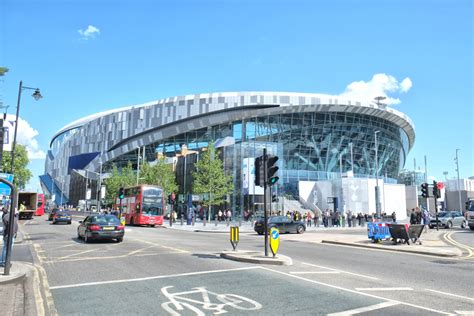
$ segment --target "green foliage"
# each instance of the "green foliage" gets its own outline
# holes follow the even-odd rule
[[[140,183],[143,184],[157,185],[163,188],[166,197],[170,193],[178,191],[178,187],[176,183],[175,176],[173,169],[171,164],[166,163],[166,158],[163,157],[157,160],[156,164],[152,165],[147,162],[141,165],[140,176]]]
[[[32,175],[31,171],[27,167],[29,163],[28,153],[27,152],[26,147],[20,144],[16,144],[15,150],[14,161],[14,178],[13,182],[16,188],[20,190],[23,190],[30,179],[31,179]],[[2,159],[2,171],[6,173],[10,173],[11,169],[11,152],[4,152]]]
[[[226,196],[231,193],[234,189],[231,176],[226,176],[224,172],[223,163],[216,154],[216,150],[213,143],[210,143],[207,149],[201,156],[199,161],[195,164],[196,170],[193,174],[194,181],[193,186],[193,194],[208,194],[209,198],[205,201],[202,202],[204,206],[222,205],[225,201]]]
[[[126,167],[122,168],[120,171],[115,164],[114,164],[110,173],[110,177],[104,180],[104,184],[106,185],[106,195],[105,199],[107,204],[111,205],[115,204],[115,201],[118,195],[119,189],[121,187],[130,187],[135,185],[136,177],[132,167],[132,163],[129,161]]]
[[[6,67],[1,67],[0,65],[0,76],[5,76],[3,75],[9,71],[10,70]]]

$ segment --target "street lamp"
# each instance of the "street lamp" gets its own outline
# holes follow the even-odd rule
[[[458,151],[461,149],[456,149],[456,155],[455,160],[456,164],[457,178],[457,186],[458,192],[459,206],[459,210],[462,210],[461,197],[461,188],[459,174],[459,166]]]
[[[23,84],[21,80],[19,84],[19,89],[17,103],[16,115],[15,124],[14,135],[11,154],[11,166],[10,173],[13,174],[14,172],[14,158],[15,152],[16,142],[18,123],[20,108],[21,95],[23,90],[34,90],[34,93],[32,94],[33,98],[37,101],[42,98],[39,88],[34,88],[23,86]]]
[[[377,134],[381,131],[378,130],[374,131],[375,145],[375,165],[376,185],[375,191],[376,195],[376,218],[379,219],[380,217],[380,193],[378,181],[378,168],[379,170],[378,161],[378,147]]]

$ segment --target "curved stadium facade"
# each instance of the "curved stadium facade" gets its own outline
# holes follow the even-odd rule
[[[144,104],[120,108],[99,113],[78,120],[62,128],[52,139],[45,166],[45,174],[40,177],[43,188],[47,193],[55,195],[56,203],[77,204],[77,200],[84,198],[88,179],[96,179],[99,172],[107,172],[115,162],[119,167],[130,161],[136,166],[138,154],[149,161],[156,160],[157,154],[175,158],[186,144],[189,151],[198,152],[212,141],[219,145],[226,173],[233,176],[235,193],[231,200],[232,207],[239,209],[244,202],[243,195],[250,193],[245,180],[248,166],[244,162],[261,155],[264,147],[271,153],[280,156],[278,195],[297,194],[299,181],[318,181],[336,179],[349,171],[357,178],[375,178],[376,174],[389,182],[397,177],[414,142],[414,125],[406,115],[387,106],[319,94],[276,92],[235,92],[188,95],[168,98]],[[176,174],[181,193],[193,193],[189,175],[198,154],[188,159],[178,159]],[[378,156],[378,171],[375,162],[376,152]],[[184,185],[184,172],[189,174]]]

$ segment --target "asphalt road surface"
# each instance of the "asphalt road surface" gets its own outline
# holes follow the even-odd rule
[[[474,258],[449,259],[427,256],[286,240],[283,234],[279,252],[292,258],[294,266],[267,266],[230,261],[219,257],[220,250],[231,250],[228,233],[189,232],[163,228],[127,227],[124,242],[95,242],[86,244],[76,238],[77,220],[71,225],[51,225],[44,215],[24,224],[25,240],[23,247],[29,246],[35,263],[43,268],[45,273],[45,291],[51,296],[50,307],[60,315],[80,314],[87,315],[128,315],[132,314],[179,315],[209,315],[226,313],[232,315],[321,315],[326,314],[401,315],[465,314],[474,311],[474,299],[472,288],[474,281]],[[263,250],[263,238],[253,233],[241,234],[239,250]],[[17,255],[28,258],[29,254],[18,248]]]

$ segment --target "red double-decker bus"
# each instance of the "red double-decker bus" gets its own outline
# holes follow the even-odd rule
[[[45,211],[45,201],[44,194],[39,193],[37,196],[37,206],[36,210],[34,214],[36,216],[40,216],[44,215]]]
[[[124,192],[125,197],[122,200],[122,214],[125,218],[126,224],[133,225],[147,225],[152,227],[163,224],[164,200],[164,193],[162,187],[151,185],[140,185],[136,187],[125,188]],[[119,209],[121,200],[117,199],[116,204],[116,209]]]

